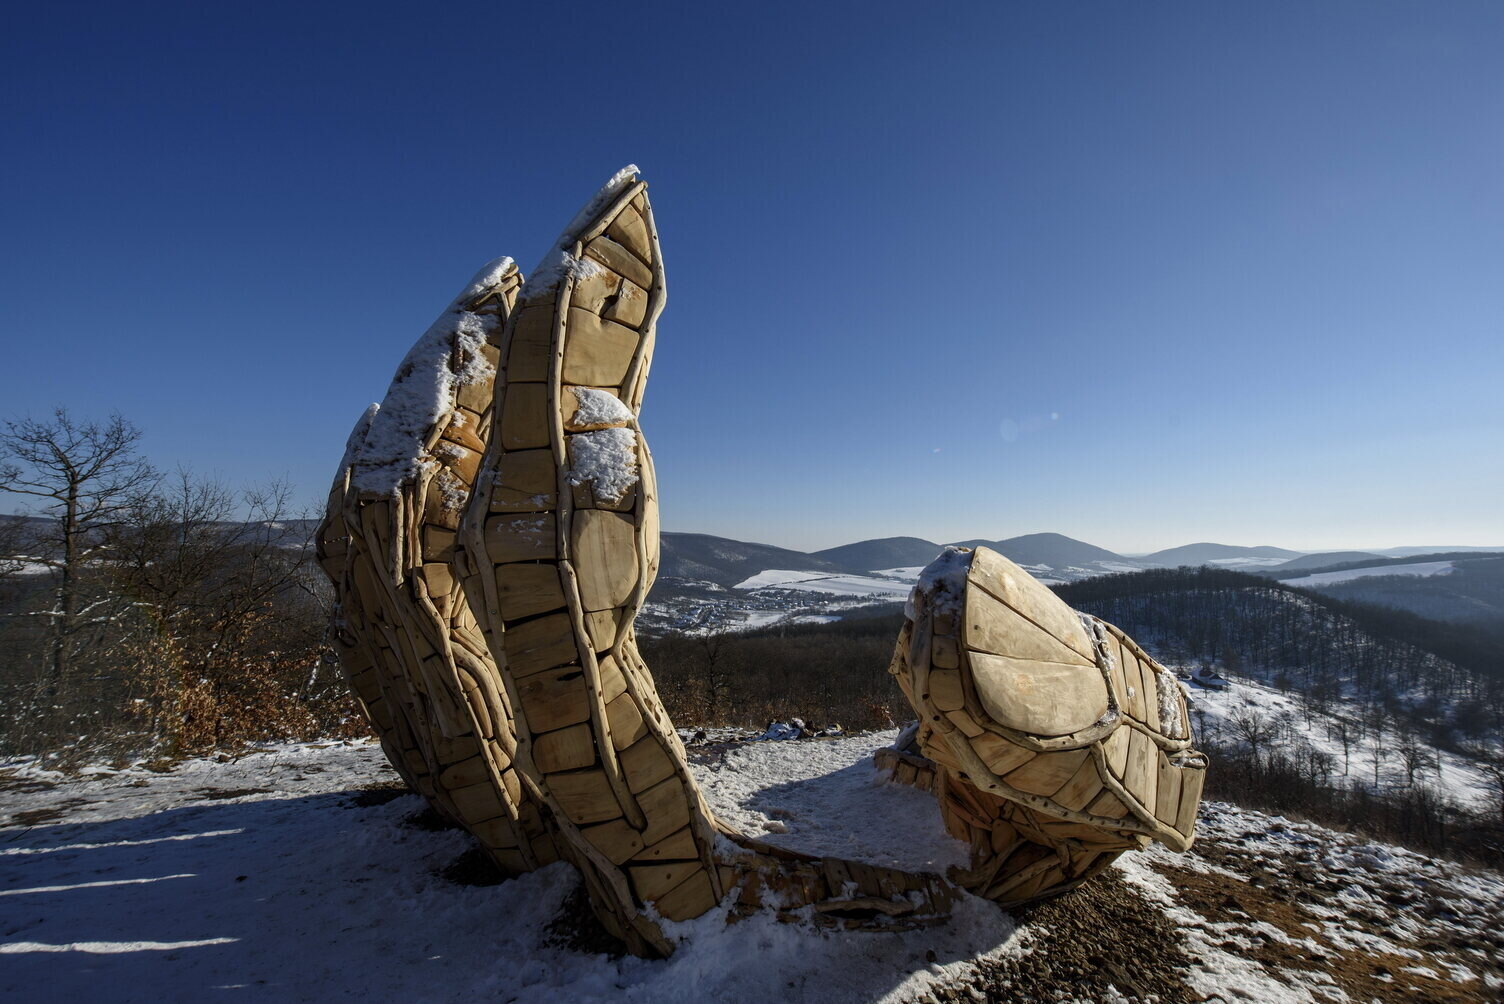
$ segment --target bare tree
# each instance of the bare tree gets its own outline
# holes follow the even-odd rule
[[[1414,734],[1406,734],[1394,749],[1406,769],[1407,786],[1414,788],[1416,774],[1423,769],[1437,770],[1439,766],[1438,758],[1429,746],[1422,743]]]
[[[1239,708],[1227,717],[1229,728],[1234,737],[1248,746],[1256,767],[1261,763],[1259,750],[1275,739],[1279,732],[1279,723],[1265,715],[1259,708],[1245,705]]]
[[[1350,755],[1352,746],[1361,739],[1361,734],[1347,719],[1338,717],[1327,726],[1328,737],[1338,742],[1342,747],[1344,763],[1343,775],[1347,776],[1350,770]]]
[[[1484,776],[1485,782],[1492,791],[1497,802],[1500,822],[1504,826],[1504,748],[1480,743],[1466,748],[1466,752],[1474,759],[1475,765]]]
[[[136,451],[142,431],[117,414],[102,422],[75,420],[66,409],[58,408],[49,421],[26,418],[6,421],[0,436],[0,491],[32,499],[31,508],[46,520],[35,539],[40,553],[29,558],[49,569],[54,581],[52,609],[33,614],[49,619],[49,654],[45,693],[54,697],[68,674],[70,661],[85,633],[108,622],[112,614],[109,596],[88,597],[83,584],[86,572],[108,547],[108,537],[137,497],[156,483],[156,473]]]

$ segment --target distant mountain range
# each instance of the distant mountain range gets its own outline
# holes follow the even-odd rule
[[[894,537],[865,540],[809,553],[701,534],[663,532],[661,575],[733,586],[766,569],[864,575],[879,571],[922,567],[935,558],[946,545],[918,537]],[[1118,571],[1212,563],[1228,567],[1282,567],[1286,559],[1301,558],[1302,552],[1267,546],[1246,547],[1211,543],[1192,544],[1132,558],[1058,533],[1036,533],[998,540],[980,538],[951,542],[959,547],[985,546],[1000,553],[1044,578],[1067,580]],[[1348,560],[1344,551],[1335,560]]]

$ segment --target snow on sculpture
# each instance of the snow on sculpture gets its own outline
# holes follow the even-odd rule
[[[646,184],[631,166],[619,173],[582,209],[525,284],[509,258],[490,264],[414,346],[381,406],[366,414],[352,435],[318,536],[320,560],[337,590],[336,632],[342,665],[393,766],[439,811],[469,829],[509,874],[565,858],[581,872],[597,917],[635,953],[668,955],[674,947],[661,922],[693,919],[723,904],[731,913],[770,908],[844,928],[889,929],[941,921],[963,889],[1008,905],[1064,891],[1152,837],[1179,848],[1189,845],[1204,763],[1188,746],[1183,697],[1171,678],[1116,629],[1081,617],[1015,566],[986,549],[943,554],[916,586],[892,670],[922,719],[906,747],[878,756],[894,777],[935,791],[948,829],[973,845],[971,869],[944,876],[792,852],[739,834],[710,813],[637,647],[633,624],[658,568],[658,501],[652,459],[637,421],[667,287]]]

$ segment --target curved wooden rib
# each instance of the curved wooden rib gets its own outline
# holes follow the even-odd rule
[[[970,890],[1009,906],[1064,892],[1102,869],[1119,853],[1157,839],[1180,851],[1192,842],[1206,760],[1191,749],[1184,696],[1174,678],[1115,627],[1080,615],[1004,556],[980,547],[974,552],[951,550],[926,569],[914,594],[890,670],[921,717],[913,750],[880,753],[879,760],[897,778],[935,791],[951,833],[973,845],[971,872],[957,878]]]

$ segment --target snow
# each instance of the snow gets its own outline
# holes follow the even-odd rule
[[[973,557],[972,550],[948,545],[943,552],[922,570],[905,603],[905,616],[912,620],[917,618],[915,597],[925,593],[929,598],[929,613],[934,614],[950,611],[959,614],[964,603],[966,580]]]
[[[904,581],[883,579],[859,575],[803,570],[767,569],[737,583],[732,588],[749,591],[764,589],[783,589],[848,596],[905,597],[910,589],[910,583]]]
[[[871,570],[870,574],[877,577],[901,579],[911,583],[917,580],[919,575],[923,570],[925,566],[904,566],[894,568],[878,570]]]
[[[423,801],[392,786],[396,778],[373,741],[272,746],[245,756],[186,761],[169,770],[89,768],[77,779],[24,767],[0,775],[0,998],[37,1002],[198,1001],[236,991],[252,1000],[615,1001],[672,1004],[706,1001],[900,1002],[932,997],[984,999],[966,986],[988,962],[1025,956],[1038,932],[983,901],[964,896],[948,924],[907,933],[835,933],[760,913],[728,926],[723,910],[666,929],[679,946],[670,960],[615,959],[572,947],[562,931],[577,920],[565,907],[580,881],[563,863],[491,886],[461,884],[444,873],[475,845],[465,832],[412,825]],[[1305,958],[1398,956],[1409,973],[1435,973],[1472,991],[1488,957],[1479,933],[1495,930],[1504,878],[1398,848],[1218,802],[1207,802],[1200,816],[1198,850],[1179,855],[1159,845],[1117,859],[1116,873],[1172,922],[1193,964],[1180,973],[1190,987],[1212,1000],[1274,1003],[1347,1000],[1322,967],[1286,966],[1262,949],[1276,943]],[[869,755],[895,732],[693,750],[693,769],[716,813],[761,839],[796,849],[922,869],[964,862],[966,848],[943,834],[932,796],[875,778]],[[1256,875],[1312,874],[1314,896],[1299,897],[1310,936],[1287,933],[1234,907],[1203,915],[1182,901],[1183,879],[1194,872],[1244,882]],[[1058,972],[1062,999],[1070,999],[1069,970]],[[1457,949],[1432,950],[1438,934]],[[1486,972],[1482,989],[1502,989]]]
[[[1455,561],[1439,561],[1405,564],[1375,566],[1312,574],[1296,578],[1282,579],[1283,584],[1302,587],[1310,587],[1350,581],[1357,579],[1376,576],[1406,576],[1427,577],[1452,573],[1455,568]]]
[[[616,503],[639,481],[637,454],[637,432],[628,428],[610,428],[597,431],[574,434],[569,437],[569,449],[571,464],[568,480],[571,485],[591,484],[596,502]]]
[[[600,266],[590,259],[576,258],[572,252],[572,248],[584,228],[629,184],[635,181],[640,171],[636,165],[627,165],[615,174],[584,206],[565,229],[553,247],[544,257],[530,275],[519,295],[524,299],[541,295],[555,288],[567,277],[581,278],[601,270]]]
[[[1189,735],[1185,722],[1182,717],[1180,697],[1183,688],[1175,677],[1164,669],[1157,669],[1156,688],[1158,707],[1158,721],[1160,729],[1166,736],[1173,738],[1185,738]]]
[[[897,729],[840,738],[752,744],[728,751],[723,762],[694,770],[713,813],[750,836],[797,851],[916,871],[944,871],[948,866],[968,867],[969,847],[945,833],[933,795],[909,786],[891,783],[872,763],[872,753],[895,742]]]
[[[486,264],[415,344],[401,363],[377,411],[367,413],[370,422],[355,457],[354,486],[361,491],[385,496],[396,493],[402,485],[417,477],[425,463],[423,446],[428,432],[451,407],[457,387],[491,378],[495,370],[480,351],[497,324],[496,316],[471,313],[462,307],[497,282],[516,265],[505,256]],[[458,348],[462,365],[457,373],[451,366]],[[360,430],[359,423],[351,437],[353,442]]]
[[[442,873],[474,844],[462,830],[424,830],[406,822],[423,804],[407,793],[381,804],[358,804],[359,789],[396,780],[374,742],[278,747],[229,762],[187,761],[170,773],[98,770],[79,782],[23,771],[32,791],[5,790],[4,813],[56,809],[58,819],[0,833],[0,954],[0,997],[29,1001],[196,1001],[237,991],[255,1000],[318,1001],[341,999],[452,1001],[689,1002],[738,1000],[901,1001],[965,980],[980,960],[1023,953],[1009,916],[969,896],[945,926],[904,933],[834,933],[760,914],[728,926],[722,911],[667,929],[681,944],[669,961],[608,957],[571,948],[551,927],[579,879],[562,863],[491,887],[456,884]],[[790,835],[822,840],[815,797],[796,793],[799,781],[739,754],[718,768],[701,769],[720,807],[746,800],[743,817],[782,806],[791,812]],[[759,751],[806,750],[828,770],[852,772],[823,792],[840,796],[839,808],[860,811],[886,796],[862,764],[851,764],[882,739],[851,744],[817,740],[758,744]],[[894,806],[918,806],[911,790],[888,785]],[[889,811],[894,832],[908,810]],[[878,820],[846,819],[853,829]]]
[[[575,387],[573,391],[577,401],[577,407],[571,419],[571,424],[577,426],[608,425],[617,425],[629,422],[635,417],[630,409],[614,394],[605,390],[581,387]]]

